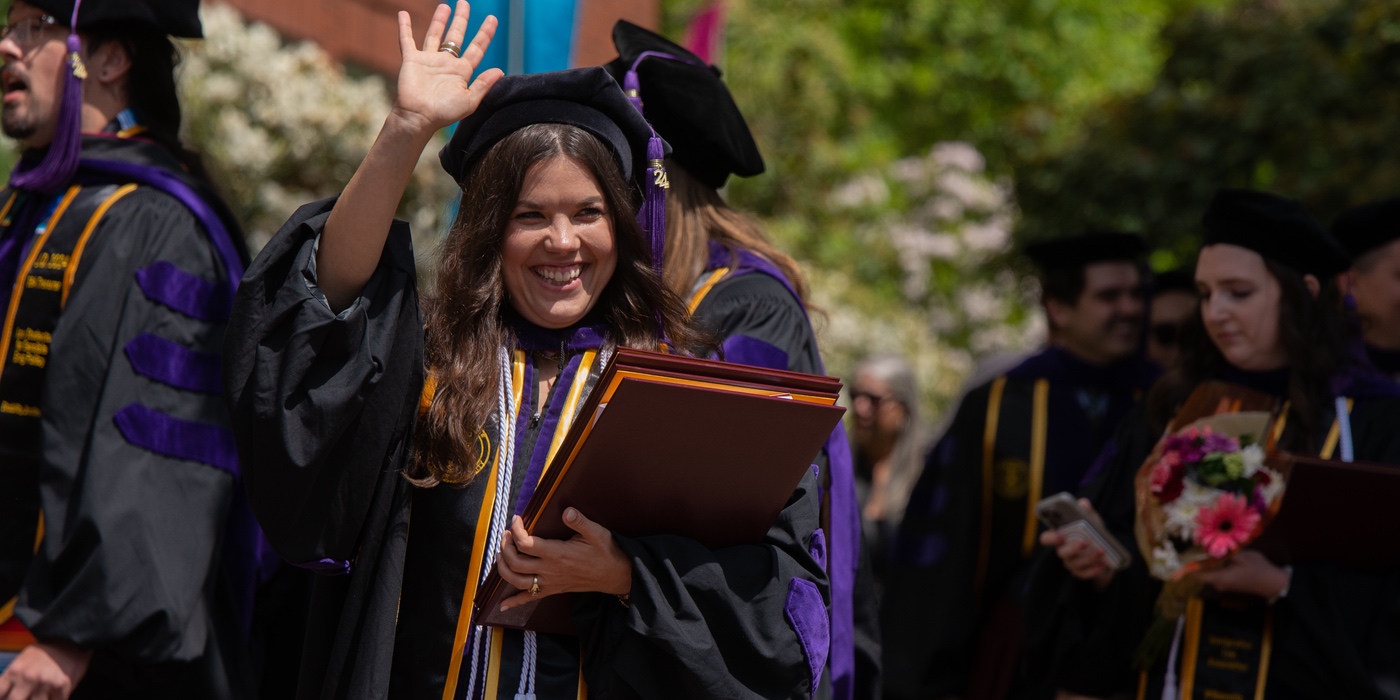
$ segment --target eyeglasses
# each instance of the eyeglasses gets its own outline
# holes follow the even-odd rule
[[[42,42],[45,31],[58,25],[57,19],[50,15],[42,15],[36,18],[31,17],[0,28],[0,41],[7,39],[14,41],[20,48],[27,50],[33,48]]]
[[[856,403],[859,399],[864,399],[870,403],[873,410],[878,410],[882,402],[888,401],[896,403],[900,403],[895,397],[887,395],[882,395],[869,392],[856,390],[850,393],[852,404]]]

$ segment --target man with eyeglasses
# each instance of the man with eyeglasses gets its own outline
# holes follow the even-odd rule
[[[1025,254],[1039,267],[1043,306],[1049,327],[1049,346],[966,395],[949,428],[930,453],[899,528],[882,608],[887,698],[1002,698],[1024,696],[1036,682],[1021,675],[1018,657],[1023,638],[1024,587],[1038,532],[1033,508],[1041,498],[1063,491],[1074,491],[1125,413],[1156,377],[1158,370],[1143,357],[1142,239],[1124,233],[1094,233],[1028,245]]]
[[[1354,301],[1356,312],[1360,320],[1369,358],[1379,370],[1400,380],[1400,197],[1365,204],[1343,212],[1333,224],[1332,232],[1352,257],[1352,268],[1340,279]]]
[[[20,0],[11,3],[0,43],[3,131],[24,148],[0,202],[0,515],[0,699],[91,697],[253,697],[246,638],[262,540],[242,494],[220,379],[219,355],[232,292],[248,260],[236,222],[203,178],[199,161],[179,144],[180,111],[173,75],[176,53],[169,36],[200,37],[197,0]]]

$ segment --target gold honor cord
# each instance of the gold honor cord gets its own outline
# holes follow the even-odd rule
[[[1046,459],[1046,447],[1048,428],[1048,409],[1049,381],[1043,378],[1037,380],[1034,386],[1032,422],[1032,440],[1029,471],[1029,487],[1027,495],[1027,507],[1022,548],[1023,556],[1029,557],[1036,545],[1037,523],[1034,509],[1041,497]]]
[[[989,391],[988,404],[984,426],[982,462],[982,492],[981,533],[977,564],[974,575],[974,584],[975,606],[980,607],[982,590],[984,586],[990,559],[993,497],[993,469],[995,457],[995,446],[1001,405],[1007,380],[1005,376],[1001,376],[993,381]]]
[[[485,559],[486,540],[490,530],[491,517],[495,502],[497,476],[508,451],[505,445],[497,445],[497,462],[488,477],[473,540],[472,558],[464,588],[443,695],[442,700],[453,700],[459,682],[462,660],[466,641],[470,631],[474,599]],[[524,385],[525,351],[517,350],[514,354],[512,366],[512,388],[515,406],[520,407]]]

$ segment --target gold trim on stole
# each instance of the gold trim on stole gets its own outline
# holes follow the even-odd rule
[[[688,304],[688,313],[693,314],[703,300],[718,282],[732,270],[727,267],[722,267],[714,270],[701,285],[692,296]]]
[[[974,574],[974,587],[975,605],[980,607],[981,596],[990,561],[992,519],[995,448],[1000,411],[1007,378],[1003,375],[994,380],[989,391],[988,404],[984,426],[982,464],[982,494],[981,533],[977,564]]]
[[[66,307],[66,301],[71,291],[79,263],[89,239],[102,219],[113,205],[119,200],[137,189],[137,185],[129,183],[121,187],[100,204],[87,223],[70,256],[69,263],[64,274],[60,300],[60,309]]]
[[[53,230],[70,204],[83,187],[74,184],[68,191],[47,221],[43,232],[33,244],[28,257],[17,274],[3,328],[0,332],[0,373],[2,375],[5,363],[2,359],[8,355],[15,319],[23,291],[23,284]]]
[[[473,605],[484,559],[482,555],[490,529],[490,521],[495,502],[497,476],[508,451],[504,445],[497,445],[497,465],[489,473],[472,545],[473,558],[466,581],[450,659],[448,672],[442,696],[443,700],[453,700],[459,679],[465,643],[470,631]],[[516,350],[512,365],[512,386],[515,405],[519,406],[524,386],[525,351]]]
[[[1029,487],[1027,495],[1027,506],[1022,547],[1023,556],[1030,556],[1036,544],[1037,524],[1035,508],[1042,495],[1046,454],[1046,447],[1048,428],[1048,407],[1049,383],[1047,379],[1042,378],[1037,380],[1034,386],[1032,424],[1032,438],[1029,471]]]

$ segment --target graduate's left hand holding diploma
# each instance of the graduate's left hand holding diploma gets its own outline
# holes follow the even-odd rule
[[[487,93],[504,74],[498,69],[487,70],[472,80],[498,25],[494,17],[488,16],[471,42],[463,46],[470,9],[468,2],[458,0],[454,9],[438,4],[420,45],[414,40],[412,23],[406,11],[398,13],[398,36],[402,59],[393,107],[373,146],[337,201],[325,225],[317,252],[317,284],[336,313],[349,306],[368,282],[379,261],[395,213],[420,156],[435,132],[474,113]]]
[[[598,592],[622,595],[630,593],[632,582],[632,565],[608,529],[586,518],[577,509],[569,508],[564,513],[563,522],[578,535],[566,540],[548,539],[529,535],[520,516],[513,516],[509,530],[504,534],[497,568],[503,579],[523,592],[504,600],[500,609],[504,611],[545,596],[573,592]]]

